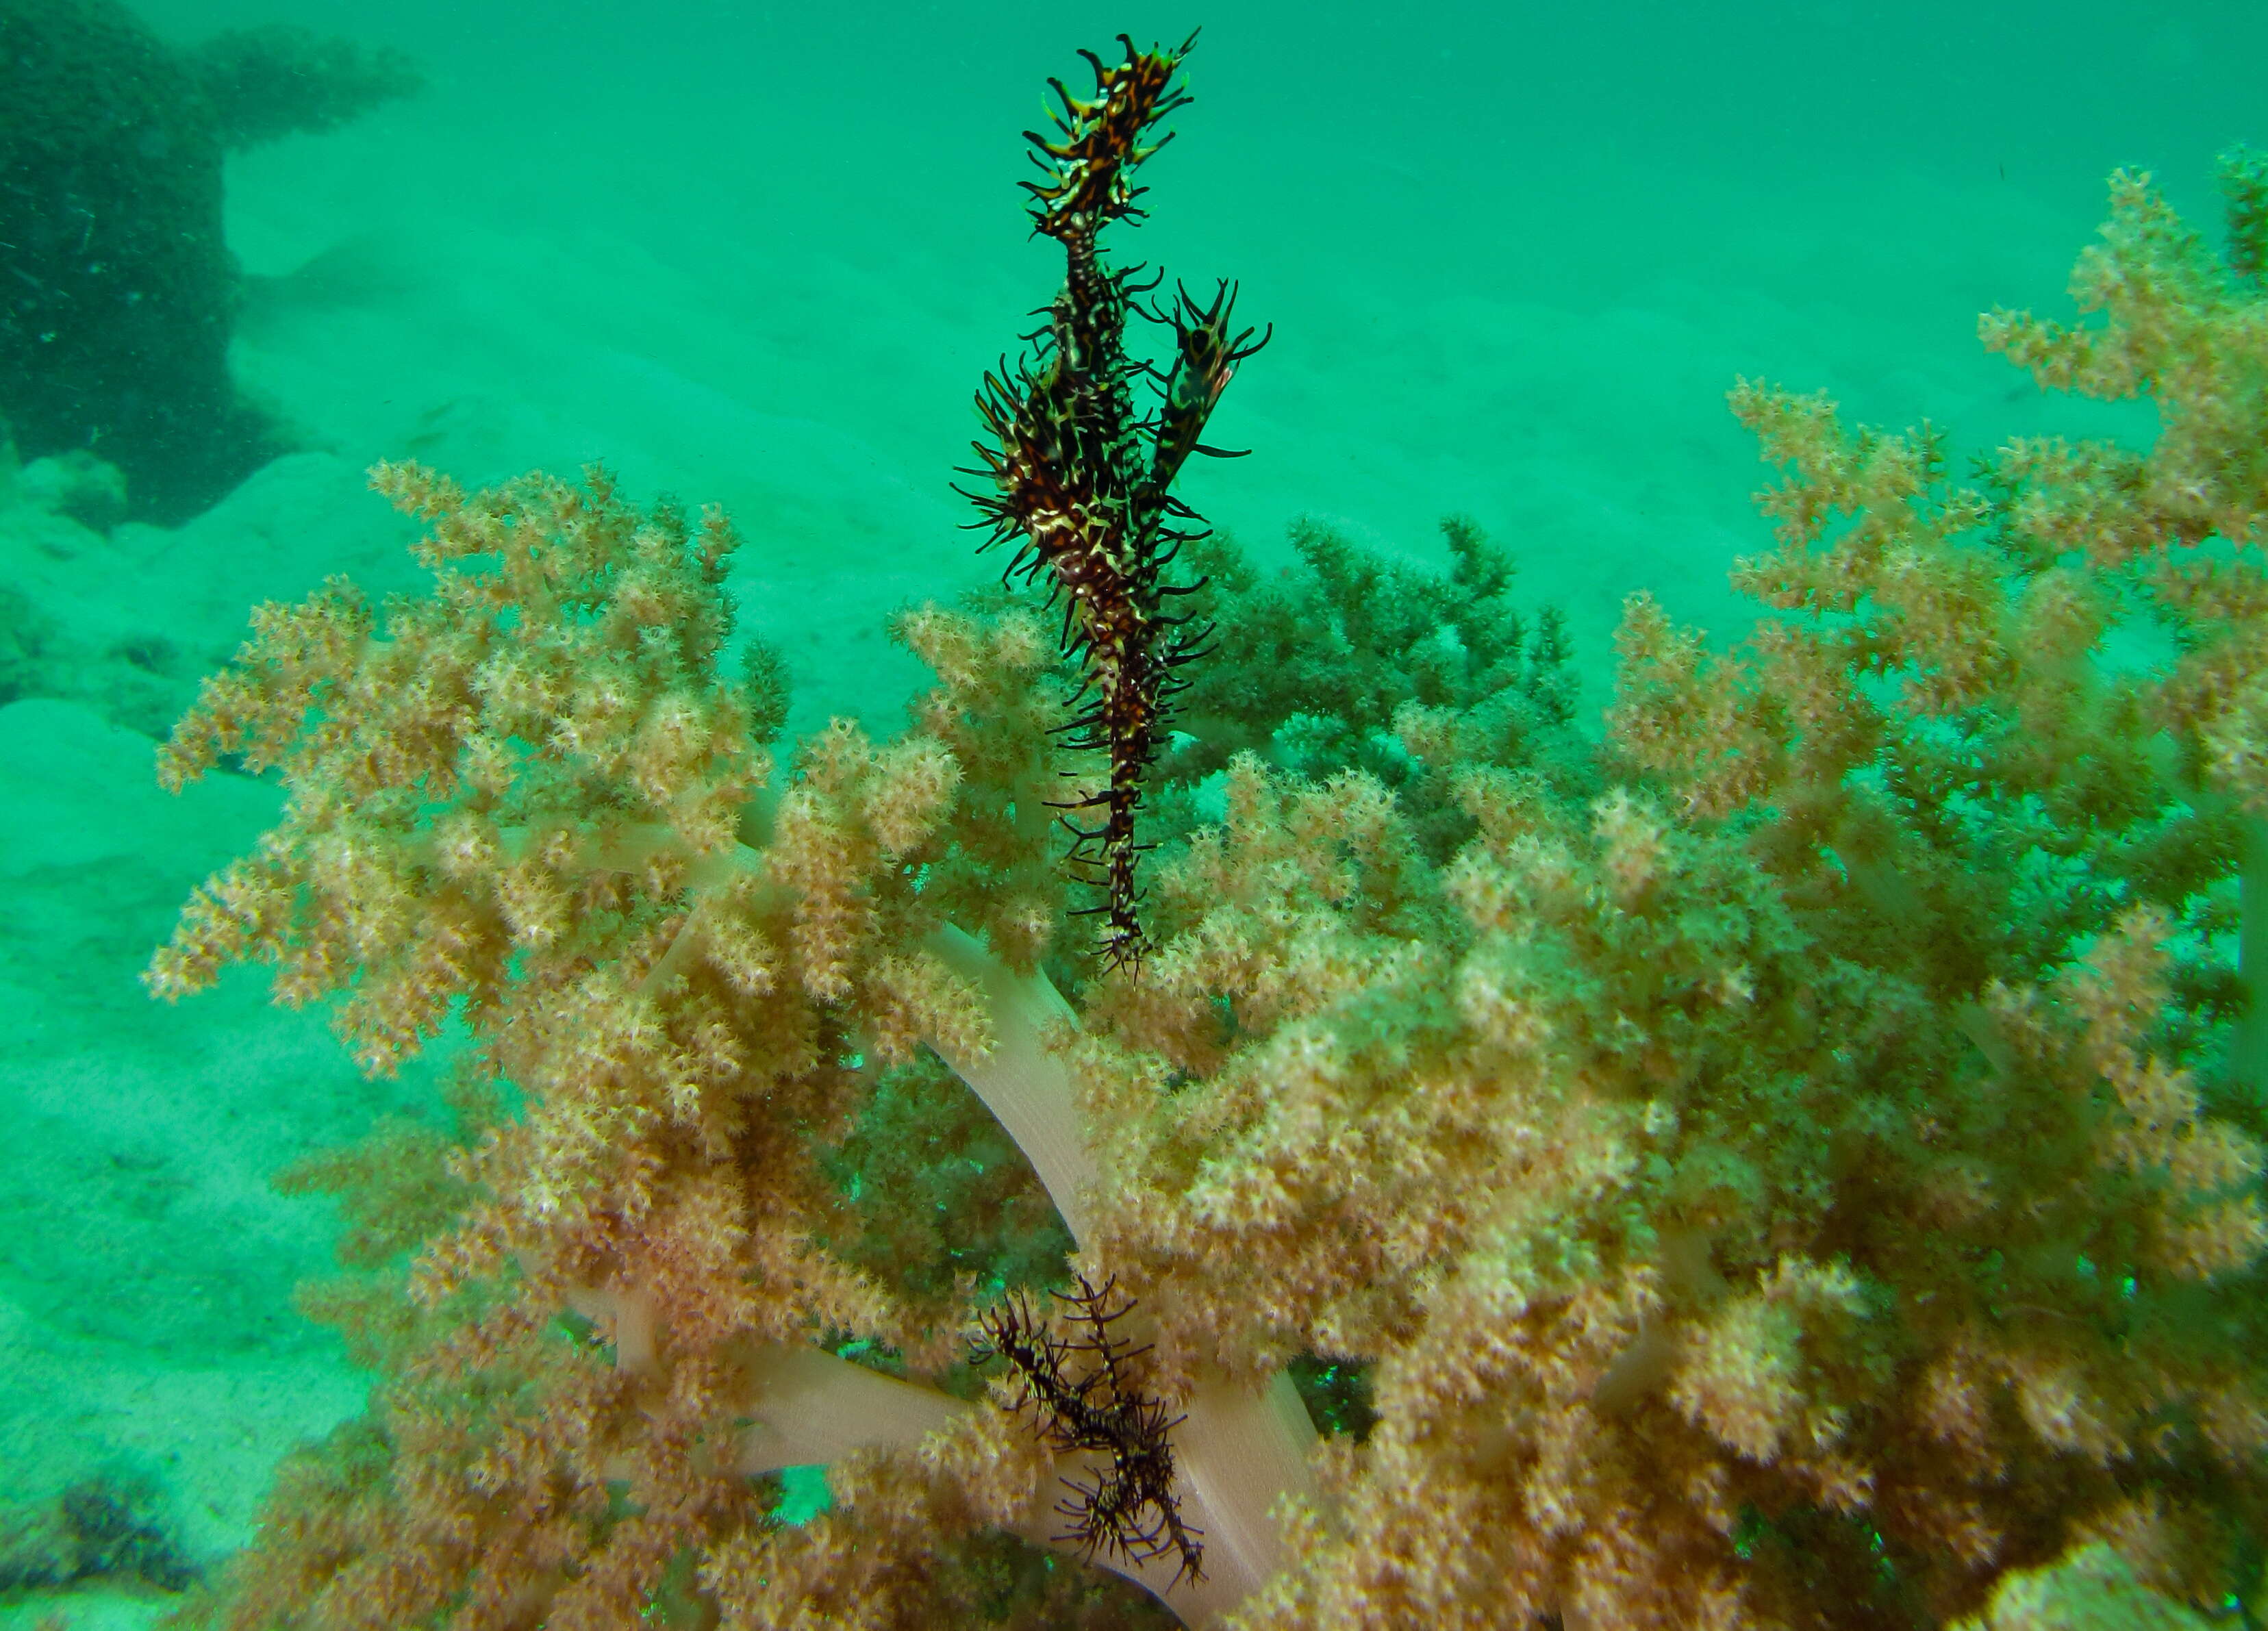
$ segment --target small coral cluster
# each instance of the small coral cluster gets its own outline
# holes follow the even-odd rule
[[[1471,628],[1505,662],[1447,685],[1413,673],[1385,725],[1442,823],[1420,823],[1371,769],[1307,778],[1242,753],[1225,767],[1225,810],[1160,858],[1139,965],[1082,969],[1050,801],[1106,780],[1033,615],[912,612],[895,631],[937,673],[904,735],[880,744],[841,721],[771,763],[777,696],[723,672],[725,522],[629,507],[603,476],[468,495],[422,469],[383,467],[377,484],[426,521],[433,592],[377,616],[345,585],[257,615],[254,641],[182,724],[165,763],[176,782],[230,755],[291,790],[279,828],[196,897],[151,978],[169,995],[264,959],[284,1001],[333,999],[342,1032],[376,1069],[458,1025],[454,1128],[399,1128],[301,1177],[350,1197],[361,1274],[321,1299],[380,1372],[370,1414],[287,1464],[259,1542],[195,1615],[228,1627],[1012,1625],[1504,1628],[2044,1627],[2102,1613],[2171,1628],[2262,1599],[2268,1510],[2268,1110],[2253,1011],[2268,935],[2268,458],[2260,165],[2231,159],[2236,245],[2216,257],[2131,175],[2075,283],[2090,326],[1994,314],[1984,335],[2055,389],[2149,398],[2164,427],[2152,445],[2018,441],[1955,481],[1941,435],[1850,430],[1824,400],[1744,384],[1733,402],[1786,476],[1763,498],[1780,537],[1739,579],[1773,613],[1726,656],[1635,599],[1604,740],[1581,775],[1535,746],[1554,711],[1550,652]],[[1121,1555],[1064,1526],[1064,1481],[1146,1515]],[[1111,1365],[1148,1348],[1127,1399],[1155,1432],[1067,1434],[1072,1403],[1120,1398]],[[1029,1294],[1115,1283],[1108,1338]],[[778,1473],[827,1463],[830,1510],[788,1523]]]
[[[1187,606],[1210,629],[1208,660],[1191,665],[1175,710],[1179,734],[1153,775],[1154,833],[1184,838],[1199,816],[1200,798],[1236,756],[1248,752],[1273,768],[1314,782],[1359,770],[1391,790],[1429,858],[1445,861],[1475,830],[1440,766],[1484,763],[1537,769],[1570,794],[1595,782],[1590,744],[1573,726],[1576,693],[1563,618],[1554,606],[1524,613],[1510,598],[1514,563],[1469,518],[1450,517],[1440,524],[1450,566],[1440,574],[1381,558],[1313,518],[1298,519],[1289,532],[1294,562],[1264,572],[1223,534],[1194,540],[1183,554],[1199,574]]]

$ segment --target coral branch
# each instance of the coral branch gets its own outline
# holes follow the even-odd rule
[[[1131,418],[1123,276],[1101,268],[1093,234],[1133,209],[1179,53],[1128,51],[1042,140],[1035,216],[1072,262],[1038,364],[993,385],[992,519],[1063,594],[1093,692],[1069,744],[1112,759],[1085,855],[1105,883],[1108,967],[1064,997],[1047,972],[1068,907],[1049,855],[1065,706],[1035,619],[909,612],[897,630],[938,676],[893,741],[836,720],[773,766],[751,740],[778,689],[720,674],[729,526],[539,477],[473,494],[415,467],[381,467],[377,484],[425,522],[430,592],[374,607],[343,584],[256,620],[160,759],[176,785],[235,757],[286,784],[277,828],[194,897],[150,981],[170,997],[264,959],[282,1002],[326,999],[367,1068],[384,1069],[457,1024],[453,1121],[303,1166],[296,1182],[350,1195],[352,1282],[320,1299],[380,1372],[370,1414],[289,1464],[257,1543],[202,1613],[218,1626],[691,1627],[1234,1624],[1242,1631],[1656,1627],[1865,1631],[2258,1618],[2268,1503],[2268,1120],[2257,1076],[2268,756],[2268,331],[2255,165],[2233,178],[2236,264],[2223,265],[2132,175],[2077,283],[2095,327],[1999,314],[1984,336],[2055,388],[2148,396],[2164,427],[2153,444],[2016,442],[1958,482],[1945,432],[1848,427],[1829,400],[1744,382],[1732,403],[1783,475],[1760,500],[1777,541],[1734,577],[1771,614],[1723,652],[1634,599],[1606,738],[1583,765],[1544,745],[1565,715],[1556,636],[1492,606],[1506,567],[1460,527],[1451,584],[1397,580],[1317,533],[1296,599],[1223,592],[1225,645],[1248,653],[1298,605],[1375,635],[1458,607],[1458,645],[1336,707],[1398,751],[1405,799],[1351,753],[1318,755],[1319,779],[1229,755],[1220,813],[1161,856],[1136,922],[1132,820],[1184,632],[1159,613],[1179,510],[1163,495],[1239,354],[1226,293],[1174,307],[1182,351],[1154,420]],[[825,1459],[830,1510],[791,1514],[777,1474]],[[2119,621],[2169,625],[2162,661],[2111,660]],[[971,1369],[969,1333],[1014,1379]]]

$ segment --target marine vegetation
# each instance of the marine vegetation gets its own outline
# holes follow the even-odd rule
[[[2080,324],[1996,311],[1982,336],[2050,390],[2146,403],[2158,428],[2139,442],[2016,439],[1957,478],[1947,436],[1851,427],[1826,399],[1744,382],[1732,404],[1780,474],[1761,497],[1777,542],[1736,573],[1764,613],[1742,645],[1716,651],[1639,594],[1622,622],[1617,693],[1583,775],[1527,754],[1499,701],[1518,676],[1450,690],[1412,672],[1388,726],[1470,827],[1423,839],[1393,788],[1359,764],[1314,779],[1242,750],[1221,768],[1219,812],[1152,858],[1139,960],[1089,959],[1055,805],[1116,780],[1123,754],[1086,726],[1035,612],[908,611],[894,632],[937,676],[890,740],[841,719],[773,758],[778,687],[729,672],[725,518],[632,506],[602,471],[472,493],[416,466],[380,466],[373,484],[423,524],[430,593],[375,609],[348,584],[268,607],[163,753],[173,786],[230,760],[289,790],[278,827],[195,894],[150,980],[168,998],[263,961],[283,1003],[321,1003],[372,1071],[450,1038],[453,1121],[395,1124],[293,1176],[342,1201],[350,1274],[313,1298],[378,1375],[368,1413],[286,1462],[257,1542],[186,1618],[225,1627],[1189,1626],[1465,1628],[2198,1627],[2260,1609],[2268,1505],[2263,971],[2268,937],[2268,331],[2259,160],[2228,160],[2236,242],[2215,254],[2137,173],[2114,177],[2109,224],[2074,276]],[[1132,52],[1079,120],[1135,139],[1112,99],[1172,57]],[[825,1466],[824,1510],[787,1501]]]

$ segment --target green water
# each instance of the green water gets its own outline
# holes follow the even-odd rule
[[[192,1564],[239,1545],[275,1456],[355,1409],[361,1385],[335,1343],[292,1311],[291,1286],[328,1260],[323,1208],[274,1195],[266,1176],[295,1152],[431,1100],[429,1079],[362,1082],[314,1017],[269,1010],[253,976],[180,1010],[151,1005],[136,977],[184,891],[265,823],[275,794],[227,777],[176,802],[150,785],[151,740],[240,637],[246,608],[345,571],[379,589],[413,587],[401,523],[360,488],[372,459],[414,455],[474,484],[603,459],[632,492],[724,503],[748,535],[733,580],[745,623],[783,650],[797,685],[793,729],[851,712],[888,729],[919,671],[880,632],[891,607],[987,582],[949,480],[976,429],[969,396],[1060,275],[1054,246],[1030,241],[1016,187],[1043,82],[1123,28],[1145,44],[1204,25],[1177,142],[1144,172],[1154,217],[1115,244],[1197,283],[1227,276],[1276,339],[1234,381],[1208,437],[1253,454],[1192,470],[1186,496],[1263,560],[1284,560],[1286,522],[1312,514],[1388,556],[1439,564],[1438,517],[1469,513],[1518,557],[1522,596],[1565,606],[1591,710],[1605,701],[1607,638],[1624,595],[1641,587],[1721,635],[1745,623],[1723,573],[1769,537],[1747,504],[1761,473],[1722,396],[1741,374],[1830,391],[1855,420],[1947,424],[1965,450],[2045,430],[2146,435],[2148,415],[2047,400],[1974,342],[1976,314],[1999,302],[2065,314],[2064,280],[2117,165],[2149,167],[2191,220],[2214,219],[2211,157],[2235,141],[2268,142],[2268,9],[2240,4],[1332,7],[869,6],[828,20],[791,5],[409,4],[378,9],[167,2],[137,11],[173,46],[247,25],[287,21],[409,54],[427,87],[334,131],[274,141],[227,160],[224,232],[243,276],[229,368],[284,450],[214,506],[179,525],[68,524],[13,487],[0,496],[0,1492],[33,1504],[92,1478],[125,1492]],[[80,1624],[144,1624],[163,1601],[93,1584]],[[33,1624],[46,1605],[0,1598],[0,1627]]]

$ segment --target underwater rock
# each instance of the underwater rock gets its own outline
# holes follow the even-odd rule
[[[98,1476],[71,1485],[52,1499],[0,1510],[0,1592],[57,1589],[92,1581],[135,1582],[166,1592],[180,1592],[195,1583],[200,1574],[151,1513],[154,1494],[140,1483]]]
[[[416,83],[399,59],[286,30],[244,31],[177,53],[114,0],[0,0],[0,413],[25,459],[89,449],[124,473],[133,516],[171,525],[202,511],[280,449],[277,431],[237,392],[226,363],[239,276],[223,232],[223,153],[298,129],[323,129]]]

